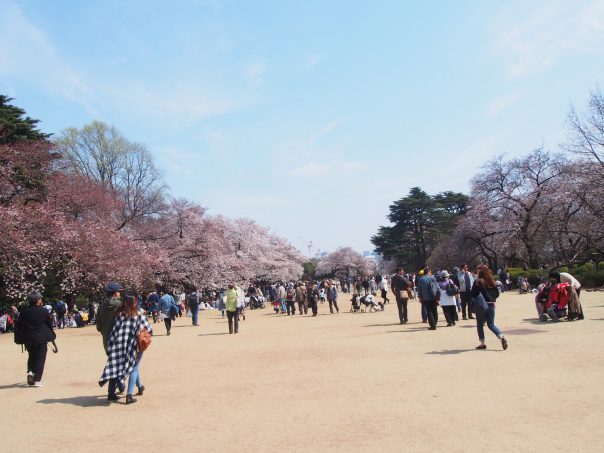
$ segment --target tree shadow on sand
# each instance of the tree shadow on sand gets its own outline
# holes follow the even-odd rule
[[[37,401],[37,403],[44,404],[68,404],[77,406],[81,407],[85,407],[106,406],[110,404],[107,400],[107,395],[97,396],[78,396],[65,398],[49,399],[45,399]]]

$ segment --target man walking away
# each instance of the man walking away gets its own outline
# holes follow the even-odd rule
[[[315,282],[312,282],[309,287],[308,292],[308,299],[312,312],[312,316],[316,318],[318,311],[319,291]]]
[[[175,301],[174,297],[169,293],[162,293],[160,299],[159,306],[159,310],[166,326],[167,336],[170,336],[172,320],[175,320],[178,313],[179,308]]]
[[[407,310],[408,296],[408,289],[411,289],[411,284],[409,280],[404,276],[404,268],[398,268],[395,275],[392,280],[392,285],[396,298],[399,316],[399,320],[400,324],[408,323],[408,314]]]
[[[419,279],[418,285],[419,297],[422,304],[426,310],[430,330],[436,330],[436,326],[438,321],[438,311],[437,311],[440,292],[438,285],[429,267],[424,268],[424,276]]]
[[[226,292],[226,307],[228,322],[229,334],[238,333],[238,329],[239,325],[237,307],[238,293],[235,288],[235,284],[230,283]]]
[[[381,296],[383,299],[383,304],[389,303],[389,300],[387,296],[389,288],[388,285],[388,281],[386,277],[382,277],[379,283],[379,287],[381,291]]]
[[[303,283],[298,283],[296,288],[295,293],[296,302],[298,303],[298,307],[300,315],[304,314],[308,314],[308,307],[306,295],[307,291]]]
[[[199,310],[200,296],[195,287],[194,291],[187,296],[187,301],[188,307],[191,312],[192,318],[192,326],[199,326],[198,322]]]
[[[65,326],[65,317],[67,309],[67,307],[66,303],[62,300],[61,300],[56,303],[55,307],[55,311],[57,316],[57,325],[58,329],[63,329]]]
[[[330,312],[332,315],[333,313],[333,307],[335,307],[336,311],[336,313],[339,313],[339,308],[337,302],[338,294],[337,290],[335,286],[331,280],[327,280],[327,299],[329,304]]]
[[[148,295],[147,299],[148,309],[148,313],[151,313],[153,320],[154,323],[157,323],[158,310],[159,300],[159,296],[155,290]]]

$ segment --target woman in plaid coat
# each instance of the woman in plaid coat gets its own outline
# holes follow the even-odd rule
[[[139,310],[136,298],[132,296],[126,296],[118,309],[116,321],[108,341],[108,359],[98,385],[103,386],[109,379],[116,378],[122,385],[128,375],[130,376],[126,400],[126,404],[137,402],[133,397],[134,384],[138,386],[138,395],[142,395],[145,389],[141,381],[138,369],[143,353],[138,351],[138,332],[142,327],[152,334],[152,329],[143,312]],[[118,401],[118,396],[114,394],[108,396],[108,401]]]

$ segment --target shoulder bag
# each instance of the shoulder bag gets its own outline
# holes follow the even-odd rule
[[[150,333],[148,332],[146,328],[142,327],[140,327],[137,336],[137,340],[138,350],[141,352],[145,351],[150,345],[152,341],[152,337]]]

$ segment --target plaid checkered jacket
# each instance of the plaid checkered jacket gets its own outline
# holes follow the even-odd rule
[[[116,318],[116,321],[108,341],[108,347],[109,355],[104,369],[99,381],[99,385],[103,386],[109,379],[116,378],[121,382],[130,374],[137,360],[137,335],[140,328],[144,328],[152,334],[152,329],[143,313],[139,309],[138,316],[133,318],[129,318],[121,314]]]

